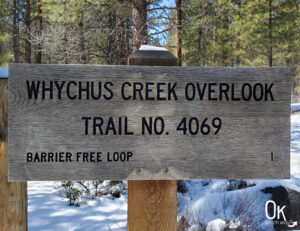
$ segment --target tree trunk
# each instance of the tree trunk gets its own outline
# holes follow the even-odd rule
[[[31,4],[30,0],[26,0],[26,4],[25,19],[25,31],[26,35],[25,40],[25,62],[27,63],[31,63],[31,43],[30,39],[31,25],[31,17],[30,19],[31,11]]]
[[[176,52],[177,62],[177,66],[182,66],[182,37],[181,33],[182,29],[182,11],[181,7],[182,3],[182,0],[176,0],[176,27],[177,25],[176,32]]]
[[[62,54],[61,63],[66,64],[68,64],[68,49],[67,51],[68,39],[67,32],[68,26],[66,18],[66,16],[64,13],[64,24],[63,22],[64,28],[62,42],[62,48],[63,46]],[[67,10],[66,1],[64,0],[63,3],[63,9],[65,13]]]
[[[130,33],[131,33],[129,20],[125,23],[124,28],[124,38],[125,42],[124,40],[125,45],[124,56],[123,54],[124,59],[121,64],[122,64],[126,65],[127,63],[128,58],[131,52],[130,49]]]
[[[38,12],[37,21],[37,44],[36,59],[36,63],[39,63],[39,65],[42,61],[42,0],[37,0],[37,8]]]
[[[133,52],[137,51],[140,47],[142,45],[147,43],[147,35],[148,37],[147,28],[147,4],[146,0],[133,0]]]
[[[116,28],[116,16],[115,12],[109,12],[108,15],[108,28],[109,28],[107,40],[107,45],[106,49],[107,55],[107,64],[111,65],[114,64],[115,64],[115,59],[116,57],[114,53],[115,53],[116,47],[116,30],[119,28]]]
[[[237,33],[237,38],[236,49],[238,52],[239,53],[241,48],[240,32],[240,28]],[[237,0],[238,8],[238,19],[240,22],[242,18],[241,15],[241,6],[242,8],[241,3],[242,5],[241,0],[239,0],[238,2]],[[238,67],[241,63],[241,58],[239,54],[236,56],[236,64]]]
[[[226,49],[229,41],[228,35],[224,35],[222,39],[222,50],[221,54],[222,66],[229,66],[230,64],[228,59],[229,59],[228,49]],[[229,31],[229,11],[228,9],[224,9],[222,20],[223,22],[223,27],[222,29],[226,30],[224,31]]]
[[[128,53],[126,49],[127,48],[126,43],[127,43],[126,30],[126,24],[124,21],[120,20],[119,19],[117,24],[119,25],[117,34],[118,42],[117,46],[118,48],[118,58],[119,56],[118,63],[120,65],[126,65],[127,63],[127,53]]]
[[[272,67],[273,65],[273,43],[272,26],[272,1],[274,0],[269,0],[269,53],[268,57],[269,61],[269,66]]]
[[[80,58],[79,62],[83,64],[86,64],[85,46],[84,30],[83,25],[83,10],[81,10],[80,15],[81,13],[80,18],[79,26],[80,30],[80,39],[79,43],[80,53]]]
[[[19,23],[18,16],[19,12],[18,9],[17,0],[13,0],[13,34],[12,38],[14,59],[14,63],[18,63],[19,61]]]

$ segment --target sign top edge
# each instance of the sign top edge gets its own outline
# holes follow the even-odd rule
[[[38,64],[16,63],[10,63],[8,69],[10,70],[11,68],[18,67],[55,67],[53,66],[62,67],[97,67],[95,68],[104,67],[118,67],[131,69],[134,68],[147,68],[151,69],[156,68],[156,69],[161,68],[192,69],[203,69],[210,70],[208,69],[215,70],[219,69],[232,70],[243,70],[247,69],[256,70],[265,70],[276,71],[283,70],[292,72],[293,68],[291,67],[283,66],[267,67],[263,67],[241,66],[225,66],[227,67],[221,66],[148,66],[136,65],[138,66],[130,65],[109,65],[81,64]]]

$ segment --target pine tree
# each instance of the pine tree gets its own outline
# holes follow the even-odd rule
[[[147,28],[147,1],[145,0],[132,0],[133,9],[132,13],[133,23],[133,51],[134,51],[138,50],[141,45],[146,44],[147,44],[148,35]]]
[[[0,1],[0,66],[6,66],[10,61],[11,63],[13,58],[12,55],[12,50],[10,45],[11,37],[10,29],[9,27],[10,23],[8,15],[11,11],[11,1],[7,1],[2,0],[4,1]]]
[[[40,64],[41,62],[42,64],[42,40],[43,22],[43,9],[42,0],[37,0],[37,9],[36,26],[36,34],[37,42],[36,47],[35,62]]]
[[[25,18],[24,20],[25,28],[25,62],[27,63],[31,63],[31,28],[31,0],[26,0]]]
[[[182,64],[182,28],[182,0],[176,0],[176,52],[177,62],[177,66],[181,66]]]
[[[13,13],[12,11],[13,19],[13,25],[12,38],[13,48],[14,62],[17,63],[21,60],[19,60],[20,55],[19,44],[19,17],[20,13],[19,10],[18,1],[17,0],[13,0],[13,9],[12,7]]]

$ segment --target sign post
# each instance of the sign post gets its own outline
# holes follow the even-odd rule
[[[21,231],[27,231],[27,182],[8,182],[8,136],[7,132],[8,118],[7,107],[8,101],[7,78],[0,78],[0,230]]]
[[[152,230],[155,231],[175,231],[177,228],[177,180],[128,180],[128,231]],[[176,66],[177,60],[169,51],[140,51],[136,51],[136,52],[129,57],[129,65],[158,66]],[[161,171],[167,173],[167,167]],[[137,169],[138,172],[143,170]]]

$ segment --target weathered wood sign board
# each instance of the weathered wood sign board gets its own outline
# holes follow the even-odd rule
[[[133,179],[175,179],[210,178],[290,178],[290,70],[286,68],[219,68],[197,67],[101,66],[77,65],[41,65],[11,64],[9,70],[9,180],[42,180]]]

